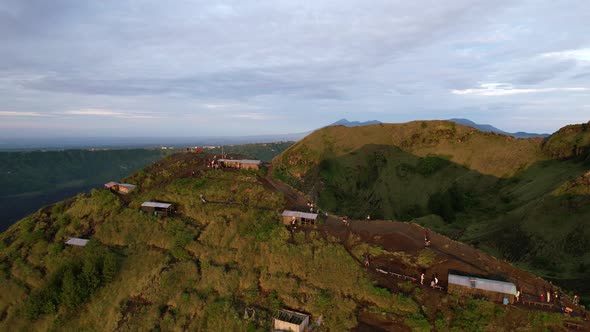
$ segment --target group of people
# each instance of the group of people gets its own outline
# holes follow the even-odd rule
[[[540,300],[541,302],[552,303],[559,303],[563,301],[563,294],[562,294],[557,290],[553,290],[553,292],[549,290],[546,290],[540,294]]]
[[[433,288],[437,287],[439,285],[439,281],[437,273],[433,273],[432,277],[431,278],[430,286]],[[420,276],[420,284],[423,285],[424,285],[425,279],[425,274],[423,271]]]

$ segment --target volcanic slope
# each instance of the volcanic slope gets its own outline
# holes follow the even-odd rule
[[[539,311],[519,306],[503,306],[486,301],[447,295],[443,292],[383,275],[376,268],[413,275],[420,269],[442,273],[452,266],[472,272],[482,262],[489,262],[478,273],[503,275],[517,279],[523,288],[533,292],[548,283],[467,247],[461,247],[444,237],[433,234],[433,249],[424,249],[419,245],[422,228],[406,223],[377,222],[364,227],[362,221],[352,221],[348,228],[333,216],[318,225],[301,228],[291,233],[282,224],[280,213],[286,204],[296,204],[304,199],[295,191],[289,192],[286,200],[283,194],[290,189],[260,172],[207,169],[204,162],[211,156],[186,153],[173,155],[123,180],[139,186],[131,195],[121,196],[105,190],[97,190],[42,209],[18,222],[0,236],[0,330],[67,331],[94,330],[115,331],[130,330],[163,331],[180,330],[203,331],[268,331],[275,310],[285,307],[311,314],[314,323],[321,319],[320,331],[410,331],[446,330],[454,327],[461,330],[563,329],[564,316],[550,311]],[[139,205],[148,199],[176,203],[176,214],[170,217],[160,217],[138,212]],[[71,236],[91,239],[86,247],[67,247],[62,243]],[[374,261],[367,270],[358,260],[369,253]],[[256,315],[244,317],[246,308],[253,309]],[[393,247],[388,244],[404,242],[407,247]],[[573,321],[583,324],[579,317],[570,317]]]
[[[402,124],[382,124],[351,128],[337,126],[320,129],[297,143],[273,160],[273,176],[291,185],[316,201],[321,208],[355,218],[365,218],[368,214],[374,218],[413,221],[459,240],[473,244],[500,258],[507,259],[529,270],[588,295],[590,290],[584,280],[590,280],[590,200],[588,182],[590,135],[588,124],[566,126],[548,138],[519,139],[499,134],[483,132],[448,121],[416,121]]]

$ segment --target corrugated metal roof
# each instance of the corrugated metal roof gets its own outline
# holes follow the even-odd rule
[[[136,185],[124,183],[120,183],[119,185],[124,187],[131,188],[135,188],[136,186]]]
[[[140,206],[145,207],[163,208],[166,209],[172,206],[173,205],[169,203],[151,202],[145,202]]]
[[[277,314],[274,318],[285,322],[287,322],[292,323],[298,325],[302,324],[309,316],[304,314],[289,310],[283,309],[282,309],[277,312]]]
[[[283,217],[295,217],[307,219],[317,219],[318,214],[295,211],[285,210],[282,214]]]
[[[512,283],[494,280],[486,279],[464,276],[449,274],[448,279],[448,283],[462,286],[475,288],[483,290],[515,295],[516,293],[516,286]]]
[[[74,238],[70,238],[65,243],[69,245],[80,246],[86,246],[86,245],[89,241],[88,239]]]
[[[116,182],[111,181],[111,182],[106,183],[104,186],[107,188],[113,187],[114,186],[119,184]]]
[[[240,160],[228,159],[219,159],[219,162],[236,162],[244,164],[257,164],[257,165],[261,163],[261,160],[250,160],[244,159]]]

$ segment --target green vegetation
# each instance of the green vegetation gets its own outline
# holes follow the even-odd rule
[[[272,143],[258,143],[252,144],[230,145],[223,145],[223,153],[242,155],[268,162],[295,143],[293,142],[274,142]],[[222,151],[221,147],[214,147],[216,148],[203,150],[205,152],[215,154],[220,154]]]
[[[329,127],[315,132],[297,143],[273,160],[274,176],[316,199],[321,209],[359,219],[369,214],[375,219],[391,219],[415,222],[456,239],[473,244],[501,258],[508,259],[539,275],[552,278],[565,287],[572,286],[584,295],[590,293],[590,289],[580,281],[590,279],[590,240],[590,184],[588,154],[590,143],[590,126],[586,124],[565,127],[547,139],[521,139],[485,132],[444,121],[421,121],[402,124],[385,124],[355,128]]]
[[[106,190],[93,190],[39,211],[18,222],[0,235],[0,298],[0,330],[123,330],[268,331],[276,309],[285,307],[303,311],[323,320],[320,331],[347,331],[358,325],[360,314],[375,314],[382,320],[393,321],[413,329],[427,331],[434,327],[469,327],[469,312],[484,308],[489,314],[478,320],[481,325],[502,326],[499,306],[481,301],[471,307],[462,300],[450,301],[442,314],[425,299],[424,293],[407,282],[397,286],[404,291],[399,293],[375,283],[358,260],[365,253],[403,257],[412,266],[430,266],[435,258],[434,252],[424,249],[415,259],[403,252],[388,252],[382,248],[365,245],[357,238],[350,238],[351,253],[339,241],[313,229],[293,234],[283,227],[279,213],[285,204],[282,194],[267,190],[259,181],[255,172],[241,171],[205,171],[193,176],[192,171],[208,157],[192,154],[175,154],[123,180],[139,184],[139,190],[122,198]],[[163,218],[138,212],[139,204],[149,199],[176,203],[178,214]],[[89,237],[93,240],[85,247],[65,247],[62,242],[70,236]],[[522,326],[532,328],[521,316],[530,312],[515,309],[504,316]],[[547,320],[533,313],[529,320],[547,325]],[[247,309],[256,311],[254,317],[245,314]],[[210,202],[203,205],[199,195],[203,196]]]
[[[0,209],[4,212],[0,221],[0,230],[6,229],[17,220],[34,211],[41,206],[53,203],[94,187],[100,187],[105,183],[112,180],[116,181],[176,151],[173,150],[147,149],[125,149],[123,150],[68,150],[62,151],[0,152]],[[293,142],[280,142],[224,146],[224,151],[263,160],[269,160],[290,146]],[[210,151],[219,155],[222,151],[219,147]]]

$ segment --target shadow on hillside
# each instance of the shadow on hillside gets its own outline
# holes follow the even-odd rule
[[[424,157],[414,155],[394,146],[372,144],[338,157],[326,157],[316,166],[303,175],[301,182],[293,178],[287,180],[317,202],[320,208],[341,215],[346,215],[354,219],[378,219],[413,220],[437,231],[473,244],[507,260],[523,263],[531,269],[550,277],[558,276],[578,280],[587,279],[590,268],[590,238],[587,234],[590,230],[590,195],[549,195],[559,185],[583,173],[586,167],[579,163],[552,160],[540,161],[520,171],[510,179],[483,174],[451,161],[449,156],[431,155]],[[590,285],[576,283],[576,289],[590,294]]]

